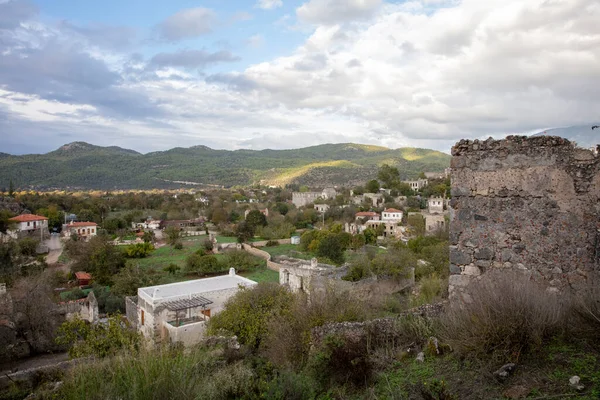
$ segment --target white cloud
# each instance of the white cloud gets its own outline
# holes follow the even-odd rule
[[[79,135],[71,140],[88,140],[95,143],[125,145],[130,135],[133,148],[144,151],[199,144],[227,148],[288,148],[327,142],[357,142],[385,145],[390,147],[417,146],[446,150],[462,137],[482,137],[528,131],[541,127],[578,125],[599,119],[600,100],[600,3],[594,0],[469,0],[457,1],[417,0],[396,4],[349,0],[335,18],[326,12],[335,0],[311,0],[296,10],[304,21],[316,24],[303,44],[285,56],[255,64],[241,71],[217,72],[200,81],[183,68],[198,59],[169,61],[159,74],[146,68],[148,60],[135,59],[125,74],[116,58],[92,77],[58,73],[44,64],[42,69],[24,63],[21,58],[5,56],[3,61],[15,64],[0,70],[6,92],[0,93],[0,141],[15,142],[37,121],[51,132],[69,131]],[[55,61],[57,65],[66,65],[62,47],[56,46],[28,54]],[[82,55],[68,65],[96,65]],[[85,84],[105,85],[99,89],[79,90]],[[21,93],[45,95],[47,100],[29,97]],[[254,36],[247,43],[260,43],[260,36]],[[153,139],[139,141],[140,133]],[[183,31],[170,37],[185,37]],[[30,80],[23,74],[31,69]],[[71,93],[70,98],[56,94]],[[35,47],[45,47],[42,40]]]
[[[267,10],[275,9],[283,6],[283,4],[282,0],[258,0],[257,4],[256,2],[256,7]]]
[[[347,21],[365,19],[371,17],[376,9],[382,4],[382,0],[311,0],[298,8],[296,12],[299,19],[305,22],[316,24],[334,24]]]

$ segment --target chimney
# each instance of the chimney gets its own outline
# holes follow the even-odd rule
[[[235,276],[236,274],[235,270],[233,267],[229,269],[229,276]]]

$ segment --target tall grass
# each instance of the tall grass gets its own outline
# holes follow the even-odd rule
[[[146,351],[136,354],[125,354],[77,367],[68,373],[58,395],[62,399],[84,399],[88,400],[101,399],[133,399],[137,400],[156,399],[222,399],[243,397],[248,389],[253,387],[254,372],[241,361],[227,363],[222,350],[196,349],[186,352],[170,349],[163,349],[155,351]]]
[[[523,352],[539,348],[545,340],[565,332],[569,301],[558,295],[550,293],[543,287],[519,274],[512,274],[502,271],[502,273],[494,274],[490,273],[480,282],[471,286],[469,293],[470,299],[468,303],[453,303],[441,320],[441,334],[444,340],[459,352],[483,356],[489,355],[508,361],[516,361]]]

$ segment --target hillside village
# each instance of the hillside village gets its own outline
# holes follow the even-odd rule
[[[161,374],[187,374],[186,370],[166,372],[172,362],[193,363],[200,357],[221,366],[206,373],[217,380],[222,367],[235,381],[201,388],[208,378],[190,381],[195,391],[211,398],[255,398],[276,389],[278,398],[319,398],[332,389],[334,398],[363,397],[371,390],[386,398],[523,398],[533,393],[573,393],[582,398],[593,398],[600,388],[593,339],[597,300],[593,287],[594,272],[582,260],[595,257],[581,243],[572,251],[580,257],[576,271],[545,264],[527,240],[520,220],[528,218],[549,238],[560,234],[545,217],[564,218],[554,205],[537,216],[531,211],[518,220],[507,217],[520,211],[519,200],[531,186],[534,198],[554,198],[556,191],[544,181],[535,187],[514,181],[514,189],[507,189],[505,175],[545,157],[573,165],[555,164],[554,169],[586,168],[587,176],[574,175],[579,192],[593,190],[585,183],[596,170],[596,155],[578,152],[567,140],[509,138],[503,142],[460,142],[455,147],[451,170],[421,173],[412,180],[402,180],[397,168],[384,163],[374,178],[354,187],[256,186],[251,188],[136,192],[20,192],[12,188],[2,198],[0,216],[1,257],[0,316],[3,339],[0,390],[19,396],[33,393],[38,398],[72,393],[83,378],[110,398],[121,392],[117,386],[104,393],[104,383],[92,379],[93,370],[135,368],[130,364],[159,362]],[[542,379],[552,365],[534,375],[537,383],[517,383],[535,368],[539,345],[549,346],[549,357],[563,357],[561,377]],[[479,360],[462,371],[473,378],[483,370],[490,372],[483,385],[473,393],[456,372],[471,352]],[[479,158],[496,157],[497,180],[474,164]],[[496,296],[506,296],[507,306],[498,310],[497,321],[485,312]],[[505,160],[503,146],[524,154],[520,166]],[[565,288],[590,297],[556,302],[556,293],[567,293]],[[89,356],[107,360],[90,368],[76,366],[77,360]],[[580,340],[563,344],[570,350],[551,346],[568,332]],[[38,383],[34,378],[41,373],[60,377],[61,387],[51,378]],[[561,256],[543,240],[538,240],[546,255]],[[268,370],[258,371],[248,362],[271,362]],[[495,215],[490,205],[509,200]],[[588,352],[583,365],[574,361],[582,351]],[[537,293],[535,300],[519,297],[523,293]],[[513,315],[511,307],[525,307],[522,314]],[[484,326],[464,320],[476,315]],[[266,379],[271,386],[262,388],[256,379]],[[573,229],[586,229],[583,222],[573,222]],[[530,141],[540,153],[528,154]],[[525,370],[511,378],[517,365]],[[518,198],[505,193],[504,189],[518,192]],[[548,291],[538,285],[550,282]],[[577,331],[563,325],[567,320]]]

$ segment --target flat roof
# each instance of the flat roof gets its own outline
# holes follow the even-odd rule
[[[139,288],[138,291],[143,293],[154,300],[161,300],[168,299],[173,297],[188,296],[221,290],[237,288],[239,284],[246,286],[252,286],[258,283],[238,275],[224,275],[215,277],[201,279],[174,283],[170,284]],[[156,290],[156,296],[152,297]]]

